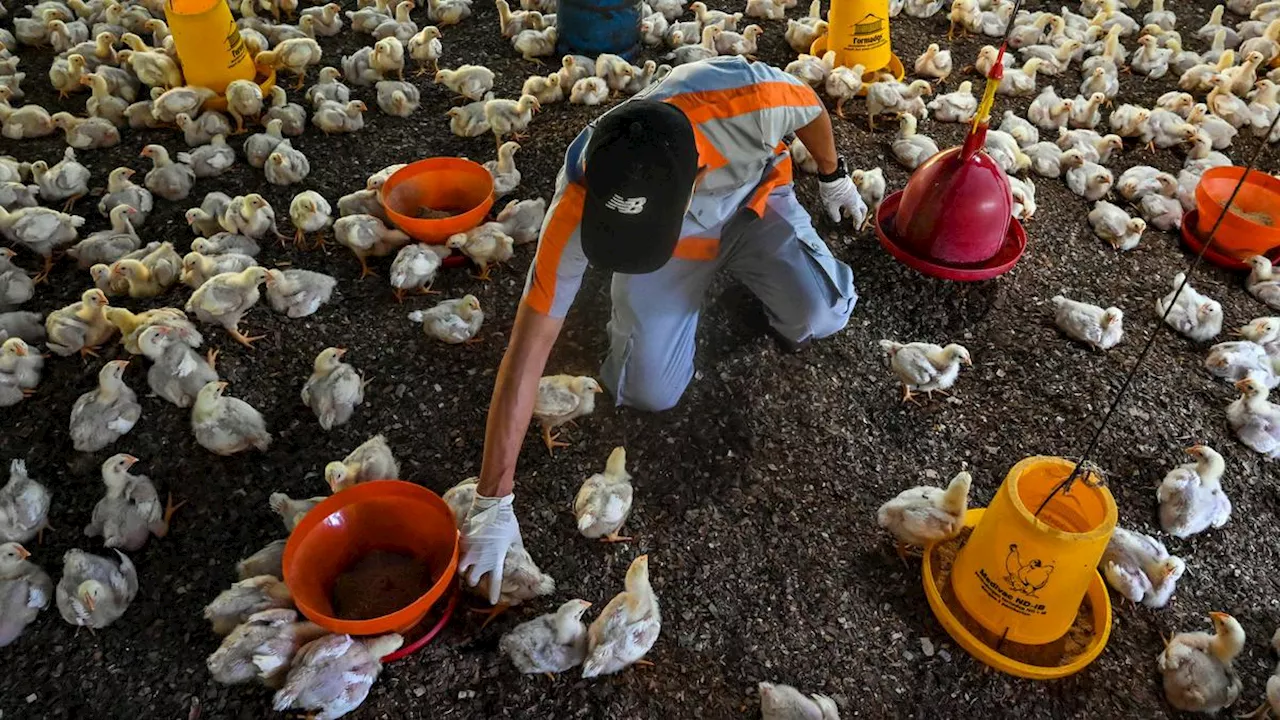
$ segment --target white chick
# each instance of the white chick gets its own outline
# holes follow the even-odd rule
[[[257,119],[263,111],[263,96],[260,88],[253,80],[232,80],[226,87],[225,94],[227,111],[235,121],[235,135],[245,132],[245,118]]]
[[[930,486],[919,486],[904,491],[881,506],[877,513],[878,524],[892,533],[897,540],[897,548],[900,555],[904,555],[906,546],[923,547],[955,537],[963,529],[972,477],[969,472],[960,472],[950,482],[946,489]]]
[[[701,31],[701,40],[698,44],[687,45],[681,44],[668,54],[663,56],[663,60],[670,60],[672,65],[688,64],[710,59],[716,57],[715,41],[723,31],[722,27],[711,25],[704,25]],[[673,45],[677,39],[683,44],[682,34],[679,30],[672,33]],[[822,78],[825,79],[825,71]]]
[[[1185,564],[1180,557],[1170,555],[1164,545],[1153,537],[1117,526],[1100,562],[1109,584],[1120,594],[1131,602],[1140,603],[1150,608],[1158,609],[1166,606],[1176,590],[1176,584],[1185,571]]]
[[[1177,184],[1176,178],[1153,167],[1142,165],[1136,165],[1125,170],[1120,176],[1114,186],[1117,192],[1124,198],[1132,202],[1137,202],[1147,195],[1155,193],[1168,196],[1176,194]]]
[[[363,112],[367,110],[367,106],[359,100],[355,100],[342,104],[326,100],[321,102],[312,115],[312,124],[326,134],[357,132],[364,127],[364,121]]]
[[[950,50],[941,50],[938,44],[932,42],[921,55],[915,61],[914,68],[917,75],[934,78],[940,81],[949,76],[952,71],[953,64]]]
[[[236,254],[255,257],[260,253],[260,246],[250,237],[231,232],[222,231],[214,234],[207,238],[196,238],[191,245],[193,251],[207,256],[219,256],[229,254]]]
[[[72,409],[70,419],[70,432],[75,450],[82,452],[95,452],[109,445],[131,430],[141,416],[141,408],[133,391],[123,382],[123,373],[130,363],[126,360],[108,362],[99,373],[99,385],[96,389],[79,397]]]
[[[882,168],[878,167],[870,170],[854,169],[849,175],[864,202],[869,210],[861,226],[864,228],[872,222],[886,194],[887,187]]]
[[[265,166],[267,159],[276,146],[285,140],[283,133],[283,120],[274,119],[267,122],[265,132],[253,134],[246,139],[243,148],[247,161],[252,167],[261,169]]]
[[[127,205],[135,210],[129,221],[136,227],[142,226],[153,207],[153,197],[150,191],[133,183],[130,178],[136,173],[131,168],[120,167],[113,170],[108,177],[106,192],[98,203],[99,214],[109,217],[112,210],[118,205]]]
[[[1146,227],[1145,220],[1129,216],[1124,210],[1113,204],[1100,199],[1089,212],[1087,218],[1096,235],[1107,242],[1116,250],[1125,251],[1136,248]]]
[[[1073,128],[1086,128],[1091,129],[1097,126],[1102,120],[1101,108],[1108,98],[1102,93],[1096,92],[1087,97],[1080,96],[1073,99],[1071,103],[1068,115],[1068,124]]]
[[[200,392],[192,408],[191,423],[197,442],[203,447],[219,455],[228,456],[253,448],[265,452],[270,445],[272,438],[260,413],[249,404],[237,398],[223,396],[227,382],[209,382]]]
[[[1068,189],[1089,201],[1098,201],[1107,195],[1113,183],[1112,173],[1100,164],[1087,160],[1081,150],[1073,148],[1064,152],[1061,157],[1060,162],[1065,171],[1065,178]]]
[[[1225,470],[1225,463],[1221,455],[1208,446],[1197,445],[1186,450],[1196,461],[1176,467],[1166,475],[1157,490],[1161,526],[1165,532],[1179,538],[1186,538],[1211,528],[1221,528],[1228,522],[1233,507],[1222,489],[1221,480]]]
[[[218,377],[210,362],[194,353],[186,343],[180,342],[168,327],[156,326],[145,329],[138,339],[138,346],[142,354],[152,360],[152,366],[148,371],[148,385],[156,395],[181,408],[190,407],[203,387],[209,383],[217,381]]]
[[[792,159],[796,167],[804,173],[813,174],[818,174],[818,168],[817,163],[808,149],[798,137],[793,140],[789,146],[789,151]]]
[[[1031,163],[1030,157],[1021,150],[1017,140],[1007,133],[997,130],[989,130],[985,139],[984,150],[988,156],[1008,174],[1013,174],[1028,169]]]
[[[10,212],[0,207],[0,235],[44,257],[45,261],[43,271],[34,278],[36,284],[42,283],[53,266],[52,253],[60,247],[74,243],[77,239],[77,229],[84,224],[84,218],[76,215],[69,215],[46,207],[29,207]]]
[[[105,547],[132,552],[142,549],[151,535],[161,539],[167,535],[173,514],[180,505],[174,505],[170,496],[166,505],[162,508],[155,487],[147,476],[129,474],[129,470],[137,461],[136,457],[119,453],[102,464],[102,476],[107,493],[95,506],[91,521],[84,531],[87,537],[103,536]]]
[[[203,617],[211,623],[213,632],[222,636],[227,635],[252,615],[262,611],[281,608],[291,609],[293,605],[292,595],[286,584],[278,578],[268,575],[263,575],[236,582],[213,599],[203,610]]]
[[[76,549],[65,552],[63,573],[55,589],[56,604],[63,619],[71,625],[100,629],[109,625],[121,617],[137,594],[138,582],[136,568],[127,556],[115,550],[119,562]]]
[[[406,46],[409,56],[418,62],[418,75],[426,74],[428,65],[433,73],[439,71],[439,61],[443,54],[443,48],[440,30],[434,26],[428,26],[423,28],[406,42]]]
[[[838,117],[845,119],[843,108],[844,104],[858,95],[863,86],[864,67],[859,64],[852,67],[838,66],[832,69],[825,79],[825,88],[828,95],[836,100],[836,112]]]
[[[250,348],[262,336],[250,337],[241,332],[239,325],[243,315],[257,303],[260,297],[259,284],[272,281],[266,269],[259,267],[249,267],[239,273],[225,273],[209,279],[196,290],[186,304],[186,312],[193,313],[202,322],[220,324],[238,342]]]
[[[403,302],[404,293],[414,291],[420,294],[428,294],[433,292],[430,288],[443,261],[451,252],[447,247],[422,243],[413,243],[401,248],[392,264],[389,279],[398,302]]]
[[[896,160],[905,167],[913,170],[926,160],[939,152],[937,145],[933,139],[917,132],[918,121],[914,115],[904,113],[899,120],[899,131],[897,136],[891,144],[891,150]]]
[[[298,500],[293,499],[283,493],[272,493],[269,497],[269,506],[282,520],[287,531],[292,532],[304,516],[327,498],[320,496]]]
[[[1145,196],[1139,201],[1139,209],[1149,225],[1165,231],[1176,230],[1180,228],[1184,210],[1178,199],[1152,193]]]
[[[78,199],[88,194],[88,182],[91,176],[90,171],[76,160],[74,147],[67,147],[61,160],[51,167],[43,160],[32,162],[30,169],[33,181],[40,189],[40,198],[49,201],[66,201],[63,207],[63,212],[68,212]]]
[[[196,120],[186,113],[179,113],[175,118],[175,123],[183,132],[185,141],[189,147],[197,147],[209,143],[215,135],[231,135],[233,131],[231,124],[224,115],[215,111],[202,112]]]
[[[624,591],[615,596],[606,606],[588,628],[588,653],[583,665],[583,678],[589,678],[612,674],[640,661],[656,642],[661,631],[661,618],[658,600],[650,583],[647,555],[641,555],[632,562],[627,572]]]
[[[377,435],[364,442],[341,461],[329,462],[325,469],[325,479],[332,492],[336,493],[353,485],[371,480],[384,479],[398,479],[400,475],[400,467],[384,436]]]
[[[539,198],[534,200],[510,201],[496,216],[495,221],[503,225],[504,232],[512,237],[514,244],[518,245],[532,242],[538,239],[546,212],[546,199]]]
[[[1055,306],[1055,323],[1068,337],[1087,344],[1096,350],[1108,350],[1118,344],[1123,338],[1123,313],[1118,307],[1103,308],[1091,304],[1075,301],[1060,295],[1052,299]]]
[[[305,179],[310,173],[310,164],[308,158],[300,151],[294,148],[288,139],[276,145],[267,159],[264,170],[267,181],[275,185],[285,186],[298,183]]]
[[[55,586],[48,574],[29,560],[30,554],[21,544],[11,542],[0,545],[0,647],[5,647],[16,641],[28,625],[34,622],[39,612],[49,606]],[[583,651],[585,654],[585,628],[583,628]]]
[[[489,280],[491,265],[508,262],[513,256],[514,240],[505,233],[501,224],[491,221],[469,231],[450,236],[446,242],[446,247],[459,250],[476,265],[480,267],[480,273],[474,277],[481,280]]]
[[[24,460],[11,460],[9,481],[0,491],[0,541],[25,543],[39,534],[49,525],[47,519],[51,501],[50,492],[41,484],[29,477]]]
[[[1280,377],[1277,373],[1278,368],[1263,346],[1248,340],[1218,343],[1211,348],[1204,361],[1205,368],[1214,376],[1234,383],[1254,374],[1267,388],[1273,388],[1280,383]]]
[[[789,685],[760,682],[758,686],[762,720],[839,720],[838,706],[831,698],[820,694],[805,695],[795,688]]]
[[[1172,281],[1172,292],[1157,301],[1155,307],[1157,312],[1169,326],[1185,336],[1198,342],[1205,342],[1220,334],[1223,320],[1222,308],[1219,303],[1197,292],[1189,282],[1175,301],[1175,295],[1186,279],[1185,273],[1178,273]]]
[[[287,94],[283,87],[277,85],[272,88],[268,107],[261,117],[261,121],[265,124],[273,120],[280,120],[282,133],[289,136],[300,136],[305,132],[307,120],[307,111],[301,104],[289,102]]]
[[[499,199],[504,196],[511,193],[520,183],[522,175],[514,161],[514,155],[522,147],[516,142],[513,141],[499,144],[496,161],[487,161],[484,165],[493,178],[495,199]]]
[[[1263,255],[1252,256],[1248,261],[1251,269],[1245,283],[1246,288],[1251,295],[1271,308],[1280,310],[1280,278],[1276,278],[1271,261]]]
[[[567,447],[568,443],[560,442],[552,431],[556,428],[592,413],[595,407],[595,395],[603,391],[596,379],[587,376],[555,375],[542,377],[539,382],[538,393],[532,416],[538,420],[542,428],[542,439],[549,452],[553,453],[554,447]]]
[[[553,73],[547,76],[535,75],[528,77],[522,87],[521,96],[528,95],[536,98],[540,105],[555,103],[564,100],[564,93],[559,74]]]
[[[464,65],[454,70],[446,69],[439,70],[435,75],[435,82],[444,85],[455,93],[473,101],[484,100],[486,94],[492,89],[494,80],[494,73],[486,67],[474,65]]]
[[[0,346],[0,376],[8,383],[23,391],[24,395],[32,394],[39,384],[44,363],[44,358],[40,353],[33,351],[27,343],[19,337],[6,338]]]
[[[1255,377],[1251,376],[1234,384],[1243,395],[1227,407],[1227,418],[1238,439],[1246,446],[1270,459],[1280,458],[1280,407],[1268,400],[1269,391],[1265,384]]]
[[[260,575],[271,575],[278,578],[283,579],[283,555],[287,542],[284,538],[271,542],[248,557],[238,562],[236,567],[237,575],[241,580]]]
[[[230,169],[235,163],[235,151],[227,145],[225,137],[221,135],[215,135],[208,144],[196,148],[190,152],[180,152],[176,155],[178,162],[191,168],[196,178],[216,177]]]
[[[283,239],[276,228],[274,211],[269,202],[258,193],[251,193],[243,196],[237,196],[225,205],[219,217],[219,223],[223,230],[255,240],[263,240],[269,232],[279,239]],[[245,254],[256,255],[256,252],[246,252]]]
[[[228,685],[247,683],[257,678],[268,688],[279,688],[285,680],[290,665],[299,648],[329,632],[311,622],[297,622],[297,612],[291,609],[277,608],[254,613],[224,638],[220,646],[205,661],[212,678],[217,682]]]
[[[140,155],[152,159],[153,167],[145,176],[144,184],[153,194],[171,201],[178,201],[186,198],[190,193],[196,178],[195,169],[186,163],[171,160],[166,148],[153,144],[145,146]]]
[[[315,358],[313,373],[304,384],[301,394],[302,400],[315,414],[322,428],[327,431],[347,423],[356,409],[364,400],[364,381],[354,367],[341,361],[347,352],[346,348],[327,348]]]
[[[1243,648],[1246,639],[1244,630],[1234,618],[1224,613],[1214,612],[1209,614],[1214,626],[1214,633],[1198,632],[1176,634],[1168,641],[1164,650],[1157,658],[1157,665],[1162,673],[1165,697],[1172,706],[1183,711],[1214,713],[1233,704],[1238,698],[1242,685],[1233,667],[1233,661]]]
[[[382,257],[388,255],[409,243],[411,239],[408,235],[398,230],[389,228],[377,217],[364,214],[355,214],[342,217],[334,223],[335,236],[338,243],[351,250],[360,262],[362,269],[361,278],[377,274],[368,266],[367,257]],[[378,192],[372,191],[375,198]],[[338,204],[341,211],[342,202]]]
[[[1142,136],[1144,127],[1149,120],[1152,111],[1133,104],[1122,104],[1109,114],[1109,124],[1113,132],[1123,137],[1134,138]]]
[[[951,122],[966,123],[971,122],[977,109],[977,99],[972,93],[972,83],[968,81],[963,81],[954,92],[944,94],[939,96],[927,104],[928,109],[933,112],[934,119],[940,122]]]
[[[306,190],[295,196],[290,204],[289,215],[295,230],[295,244],[301,245],[307,233],[317,233],[316,247],[323,245],[323,232],[333,225],[332,208],[329,202],[317,192],[312,190]]]
[[[928,343],[915,342],[904,344],[889,340],[881,340],[880,345],[887,353],[892,368],[903,384],[904,392],[903,402],[913,400],[915,392],[926,392],[931,398],[934,391],[945,392],[954,385],[958,377],[961,364],[973,365],[968,349],[953,343],[944,347]]]
[[[468,343],[474,340],[485,317],[478,300],[472,295],[466,295],[459,299],[446,300],[425,311],[414,311],[407,316],[411,322],[421,323],[425,334],[448,344]]]
[[[315,313],[322,304],[329,302],[337,283],[337,279],[326,274],[299,269],[281,270],[273,268],[267,271],[266,295],[271,308],[276,312],[292,318],[306,317]]]
[[[605,81],[597,77],[587,77],[577,80],[572,86],[569,99],[570,103],[591,106],[599,105],[606,101],[609,95],[609,90]]]
[[[455,520],[455,524],[460,531],[465,522],[475,497],[479,477],[472,477],[463,480],[445,492],[442,498],[449,507]]]
[[[399,81],[384,81],[376,82],[376,100],[379,107],[386,114],[398,117],[409,117],[417,110],[420,104],[420,93],[417,87],[407,82]]]
[[[10,310],[32,299],[35,293],[35,284],[31,277],[21,268],[12,263],[12,259],[15,255],[14,251],[7,248],[0,248],[0,311]]]
[[[1024,180],[1010,175],[1008,178],[1012,200],[1011,215],[1024,222],[1028,222],[1032,220],[1038,207],[1036,203],[1036,189],[1034,183],[1029,179]]]
[[[348,635],[326,635],[303,646],[296,654],[284,685],[274,696],[273,707],[282,712],[290,709],[307,710],[315,720],[334,720],[358,708],[363,702],[381,670],[381,658],[399,649],[403,642],[401,635],[392,633],[376,637],[355,639]],[[434,6],[445,0],[428,0]]]
[[[910,114],[921,120],[926,118],[928,111],[921,95],[932,95],[932,85],[926,80],[915,80],[909,85],[886,81],[876,82],[867,87],[867,110],[870,129],[874,130],[874,118],[883,113]]]
[[[553,613],[545,614],[519,625],[501,638],[499,648],[521,672],[528,674],[543,673],[549,675],[569,670],[581,664],[586,656],[587,646],[587,627],[582,621],[582,615],[592,604],[577,598],[564,603]]]
[[[1016,97],[1030,97],[1035,94],[1037,79],[1037,73],[1045,61],[1039,58],[1031,58],[1025,62],[1021,68],[1008,68],[1005,72],[1004,78],[997,90],[998,94]]]
[[[551,56],[555,53],[558,32],[556,27],[552,26],[541,30],[531,29],[522,30],[512,38],[512,47],[526,60],[541,63],[539,58]]]
[[[626,456],[624,447],[617,447],[610,453],[604,473],[596,473],[585,480],[579,490],[574,502],[574,509],[579,533],[590,539],[599,539],[604,542],[625,542],[632,538],[620,536],[618,532],[625,523],[632,505],[633,489],[630,475],[625,468]]]

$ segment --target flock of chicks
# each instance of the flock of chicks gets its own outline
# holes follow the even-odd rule
[[[191,410],[199,444],[220,455],[267,447],[271,439],[261,415],[244,401],[224,396],[213,353],[197,355],[203,339],[187,312],[251,347],[240,320],[259,300],[261,284],[275,311],[303,318],[331,299],[336,280],[304,269],[263,269],[255,260],[263,240],[280,238],[274,211],[262,196],[209,193],[186,217],[197,237],[184,257],[169,242],[144,244],[138,234],[157,197],[174,203],[190,196],[197,178],[217,177],[239,160],[225,139],[257,121],[264,129],[246,139],[242,155],[274,185],[304,181],[311,164],[287,139],[304,132],[309,114],[278,85],[266,96],[250,81],[228,86],[225,113],[203,109],[211,93],[186,85],[158,2],[51,0],[30,7],[0,39],[0,132],[15,140],[63,131],[68,147],[57,164],[0,159],[0,234],[44,259],[44,272],[32,279],[3,251],[0,267],[0,363],[0,406],[15,405],[37,389],[43,358],[29,344],[44,341],[56,355],[89,354],[119,333],[127,351],[149,358],[148,384],[157,396]],[[1257,77],[1280,53],[1280,5],[1233,0],[1229,9],[1252,19],[1226,27],[1221,7],[1196,35],[1213,43],[1203,56],[1183,48],[1174,15],[1157,0],[1140,25],[1109,0],[1083,2],[1081,12],[1011,14],[1012,4],[956,0],[948,11],[953,28],[998,37],[1010,20],[1021,67],[1008,54],[1001,94],[1034,97],[1025,119],[1010,111],[988,136],[987,151],[1011,176],[1016,215],[1029,220],[1035,211],[1035,185],[1018,173],[1064,178],[1071,191],[1096,203],[1088,218],[1098,235],[1122,250],[1136,246],[1148,221],[1165,230],[1177,225],[1203,170],[1230,162],[1223,151],[1241,129],[1264,135],[1277,114],[1278,77]],[[442,70],[441,30],[470,16],[470,0],[428,0],[429,27],[417,27],[413,1],[375,0],[344,14],[354,31],[370,35],[374,42],[327,68],[306,92],[311,124],[327,133],[359,131],[366,108],[347,87],[373,85],[382,111],[406,117],[419,106],[419,89],[403,80],[406,57],[469,103],[449,110],[450,131],[465,138],[493,134],[499,158],[487,164],[500,197],[521,183],[514,156],[535,112],[560,100],[595,106],[658,81],[675,65],[727,54],[752,56],[764,29],[702,3],[664,0],[644,5],[640,29],[644,45],[667,48],[670,64],[634,66],[618,56],[565,56],[556,72],[528,77],[517,100],[494,98],[492,70],[475,64]],[[360,704],[393,640],[324,636],[296,618],[278,573],[281,540],[241,564],[242,581],[211,603],[207,614],[225,640],[209,669],[239,683],[258,677],[279,692],[277,706],[349,708]],[[546,207],[544,199],[510,202],[495,220],[438,246],[419,244],[389,226],[377,194],[396,166],[390,166],[332,206],[315,191],[300,192],[289,206],[295,243],[331,231],[371,275],[366,259],[397,254],[389,274],[396,296],[427,291],[450,250],[458,249],[486,273],[511,257],[513,245],[536,240]],[[508,634],[501,647],[526,672],[559,672],[583,663],[586,676],[612,672],[641,658],[656,639],[660,622],[643,556],[628,571],[627,588],[588,630],[580,620],[589,603],[576,599]],[[1244,396],[1227,410],[1234,429],[1255,451],[1280,455],[1280,409],[1266,400],[1280,375],[1280,318],[1260,318],[1242,329],[1247,341],[1216,345],[1206,363],[1214,374],[1237,382]],[[295,74],[297,90],[324,55],[316,39],[343,31],[343,14],[336,3],[301,10],[295,26],[279,23],[298,3],[245,0],[239,6],[241,35],[258,65]],[[900,116],[892,155],[910,169],[938,150],[918,121],[969,122],[978,106],[969,81],[927,103],[933,84],[882,79],[865,85],[868,123],[885,113]],[[102,466],[107,493],[88,528],[116,549],[137,550],[150,535],[163,536],[176,505],[161,506],[150,480],[127,473],[135,458],[118,454]],[[70,623],[102,627],[121,616],[137,589],[136,571],[122,552],[116,560],[70,551],[57,590],[58,606]],[[111,172],[98,207],[112,228],[79,238],[84,219],[68,212],[89,190],[90,175],[75,153],[118,144],[121,130],[170,126],[180,130],[191,151],[171,156],[160,144],[142,150],[153,166],[139,186],[125,166]],[[1180,537],[1225,523],[1231,508],[1220,488],[1221,458],[1209,448],[1194,448],[1200,461],[1170,473],[1159,494],[1165,530]],[[98,388],[77,401],[69,423],[77,451],[96,451],[127,435],[142,413],[118,361],[103,366]],[[880,521],[906,542],[919,545],[958,533],[971,479],[963,472],[948,489],[914,488],[882,508]],[[1183,567],[1152,537],[1118,531],[1106,568],[1111,583],[1137,602],[1165,603]],[[862,71],[804,54],[826,28],[816,1],[804,18],[786,20],[785,40],[801,55],[786,70],[833,97],[839,116],[864,87]],[[345,422],[363,401],[363,381],[335,347],[321,353],[301,393],[325,430]],[[883,341],[908,398],[951,388],[970,354],[962,347]],[[619,448],[603,473],[586,481],[575,506],[584,535],[615,540],[630,508],[631,487]],[[18,46],[51,44],[58,53],[48,77],[61,96],[89,91],[85,118],[11,102],[23,99]],[[0,498],[3,538],[24,543],[46,524],[50,497],[17,460]],[[497,0],[501,32],[525,59],[535,60],[555,53],[555,0],[524,0],[522,11]],[[45,318],[10,310],[29,300],[63,247],[93,279],[80,301]],[[538,414],[548,450],[559,444],[550,432],[565,420],[588,413],[598,385],[588,377],[552,376],[540,386]],[[18,544],[0,549],[0,582],[27,582],[25,612],[7,614],[0,635],[11,642],[47,603],[51,584]],[[1056,321],[1067,335],[1104,351],[1122,338],[1122,312],[1055,297]],[[1156,309],[1182,333],[1202,341],[1221,330],[1221,308],[1178,280]],[[448,344],[472,341],[484,319],[477,300],[469,295],[408,316]],[[1153,109],[1121,104],[1106,119],[1114,135],[1097,133],[1126,64],[1149,78],[1179,72],[1182,91],[1163,95]],[[395,477],[399,469],[380,436],[325,470],[332,491],[367,478]],[[1126,139],[1187,150],[1186,165],[1177,177],[1143,166],[1128,169],[1115,183],[1106,165]],[[555,589],[522,546],[509,555],[501,604],[515,605]],[[138,314],[110,305],[108,295],[154,298],[180,282],[194,290],[185,311],[167,307]],[[1248,289],[1267,304],[1280,309],[1280,287],[1264,258],[1256,258]],[[1061,98],[1051,84],[1036,94],[1037,76],[1055,76],[1077,61],[1086,75],[1077,96]],[[918,75],[941,81],[953,72],[951,53],[934,44],[913,64]],[[763,684],[763,707],[826,706],[787,687]],[[886,194],[883,172],[875,169],[852,173],[864,200],[874,208]],[[747,0],[745,16],[781,21],[794,0]],[[320,498],[297,501],[277,493],[271,501],[290,529]],[[334,671],[360,679],[342,701],[313,694]],[[928,18],[943,9],[940,0],[894,0],[890,12]],[[1204,660],[1175,639],[1166,653],[1176,687],[1177,668]],[[469,507],[470,480],[449,491],[456,508]],[[807,150],[796,140],[791,152],[800,168],[813,170]],[[1113,188],[1147,220],[1104,200]],[[988,45],[974,65],[985,76],[997,55]],[[1136,34],[1140,48],[1129,57],[1121,39]],[[1224,615],[1222,638],[1235,633]],[[62,212],[38,204],[65,202]]]

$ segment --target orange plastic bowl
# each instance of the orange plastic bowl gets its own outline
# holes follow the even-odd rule
[[[482,222],[494,203],[492,175],[481,165],[469,160],[458,158],[432,158],[411,163],[393,174],[382,187],[380,198],[389,219],[404,232],[423,243],[443,244],[449,236],[475,228]],[[424,206],[432,209],[457,212],[454,216],[441,219],[425,219],[416,217]]]
[[[438,495],[419,485],[397,480],[379,480],[358,484],[326,499],[306,515],[290,535],[283,558],[284,579],[299,610],[310,620],[335,633],[370,635],[392,632],[405,633],[417,625],[452,584],[458,563],[459,537],[451,510]],[[346,620],[334,617],[330,593],[337,577],[361,557],[373,551],[393,551],[412,555],[429,566],[434,581],[430,590],[409,605],[390,614],[367,620]]]
[[[1280,179],[1254,169],[1250,173],[1213,239],[1213,247],[1226,255],[1243,260],[1255,255],[1263,255],[1280,245]],[[1195,192],[1198,215],[1197,228],[1200,237],[1207,238],[1224,206],[1246,169],[1237,165],[1211,168],[1203,174]]]

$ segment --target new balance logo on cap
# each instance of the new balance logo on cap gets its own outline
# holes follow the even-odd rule
[[[629,215],[635,215],[639,214],[643,211],[647,198],[643,197],[625,199],[615,194],[606,202],[605,206],[622,214]]]

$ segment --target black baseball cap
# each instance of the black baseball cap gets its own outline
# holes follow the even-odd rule
[[[581,240],[584,253],[593,265],[622,274],[642,274],[659,270],[671,257],[679,239],[683,219],[698,173],[698,153],[692,125],[682,111],[667,103],[648,100],[631,100],[600,118],[587,146],[584,179],[586,194],[581,224]]]

